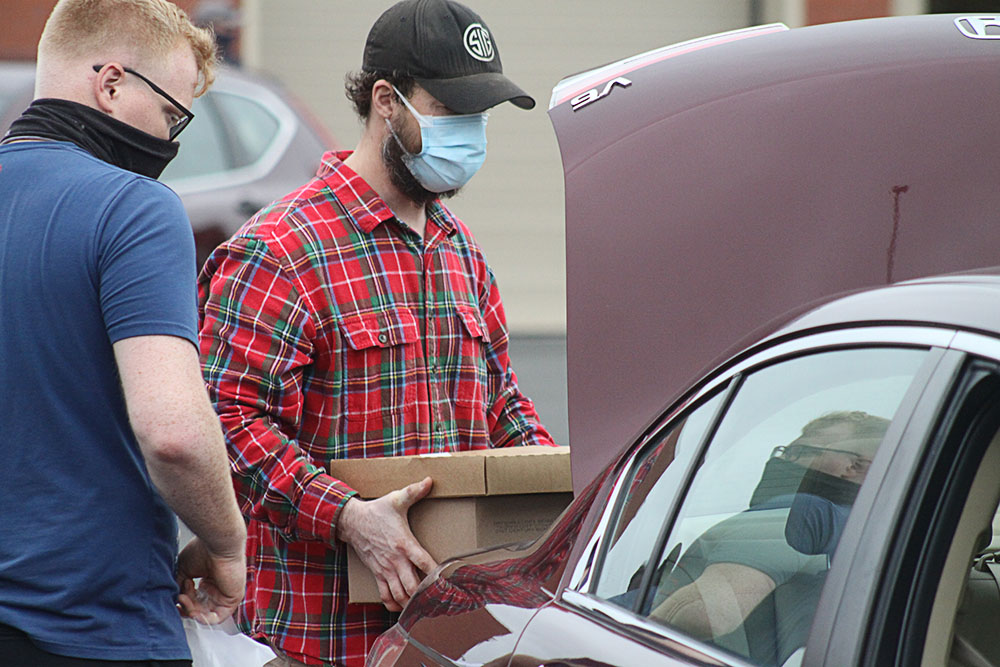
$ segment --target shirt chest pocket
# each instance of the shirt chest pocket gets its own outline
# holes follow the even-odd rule
[[[462,406],[483,409],[488,381],[485,347],[489,340],[486,326],[478,309],[460,304],[455,309],[455,319],[454,334],[451,338],[451,348],[448,353],[449,365],[451,370],[456,403]]]
[[[418,375],[418,360],[420,353],[418,322],[409,309],[399,308],[389,311],[380,311],[346,316],[341,320],[340,329],[345,342],[342,355],[344,408],[348,419],[363,419],[367,416],[401,411],[415,404]]]

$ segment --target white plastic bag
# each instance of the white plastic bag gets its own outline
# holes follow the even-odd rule
[[[265,645],[257,642],[240,633],[231,617],[219,625],[205,625],[188,618],[183,618],[183,624],[188,643],[193,659],[193,667],[260,667],[276,657],[273,651]]]

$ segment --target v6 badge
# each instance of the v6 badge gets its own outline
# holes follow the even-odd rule
[[[600,92],[597,87],[587,91],[575,97],[571,101],[571,105],[574,112],[592,103],[609,95],[614,87],[617,86],[624,88],[631,86],[632,82],[624,77],[618,77],[607,82]]]

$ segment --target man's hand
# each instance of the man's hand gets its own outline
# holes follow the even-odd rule
[[[428,478],[370,501],[365,501],[355,497],[350,498],[341,512],[338,524],[338,538],[350,544],[364,563],[375,576],[382,601],[390,611],[400,611],[414,592],[422,579],[417,570],[428,573],[436,567],[436,563],[415,538],[410,530],[407,518],[408,508],[428,494],[434,482]]]
[[[228,556],[219,556],[211,553],[202,541],[196,537],[179,553],[177,568],[177,582],[180,588],[178,607],[182,616],[190,617],[204,624],[218,624],[233,614],[244,595],[246,580],[246,564],[244,551]],[[202,579],[196,588],[194,580]]]

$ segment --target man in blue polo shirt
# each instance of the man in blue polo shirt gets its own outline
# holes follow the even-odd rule
[[[195,251],[188,220],[176,195],[155,180],[178,148],[173,139],[192,117],[186,107],[211,83],[215,54],[210,33],[193,27],[182,11],[165,0],[61,0],[52,12],[39,45],[35,101],[13,125],[0,146],[0,404],[0,455],[7,470],[0,490],[0,663],[6,666],[191,665],[179,612],[212,623],[230,614],[243,595],[245,527],[235,502],[221,431],[202,384],[197,353]],[[178,557],[175,511],[197,536]]]

